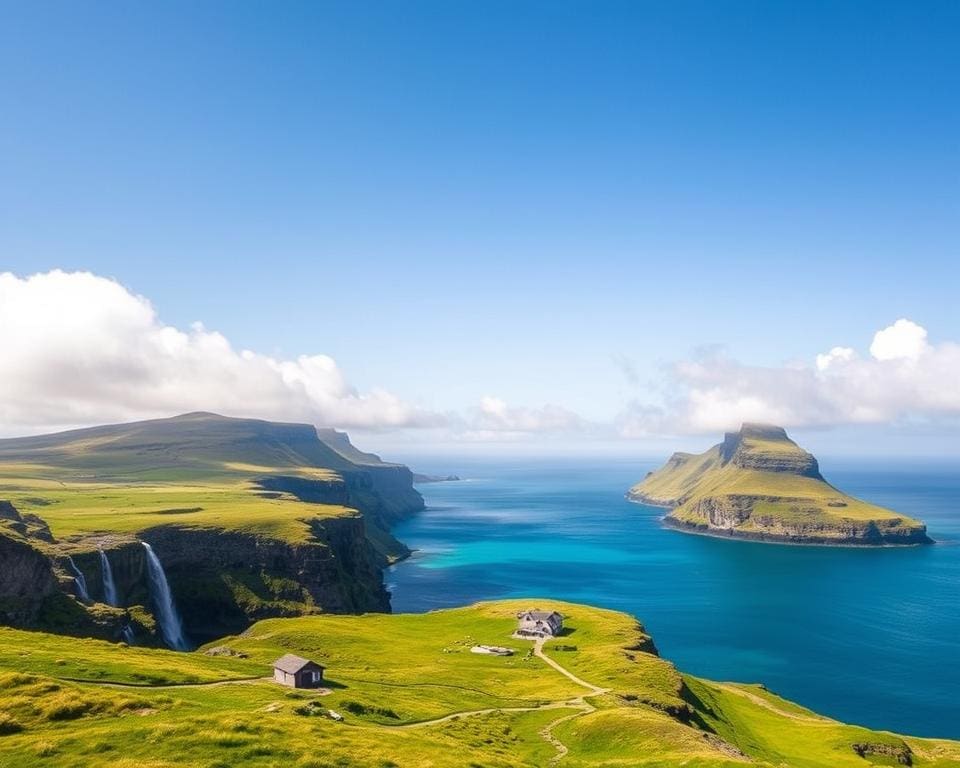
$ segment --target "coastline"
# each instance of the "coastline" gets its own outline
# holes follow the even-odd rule
[[[758,543],[779,544],[789,546],[864,549],[901,549],[933,545],[938,542],[927,535],[927,540],[907,543],[871,542],[860,542],[848,539],[835,541],[824,538],[813,538],[803,539],[775,534],[711,528],[690,523],[670,517],[669,513],[658,518],[663,527],[685,533],[726,540],[734,540]],[[678,505],[627,493],[625,497],[629,502],[664,509],[673,509]]]

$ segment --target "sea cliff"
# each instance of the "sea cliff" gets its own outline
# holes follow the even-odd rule
[[[198,641],[241,630],[262,618],[319,613],[359,613],[391,610],[381,569],[410,552],[388,532],[392,525],[424,507],[409,469],[355,450],[343,433],[309,427],[220,417],[210,414],[189,414],[179,418],[0,442],[0,500],[0,545],[0,624],[159,645],[143,542],[149,543],[161,562],[188,635]],[[107,567],[115,595],[110,600],[106,586]],[[31,474],[30,466],[42,466],[42,474]]]
[[[828,483],[822,476],[816,458],[793,442],[781,427],[745,423],[738,432],[725,434],[724,441],[701,454],[676,453],[659,469],[631,488],[627,495],[631,501],[669,508],[664,524],[681,530],[737,538],[786,543],[858,546],[910,545],[930,543],[925,526],[917,520],[849,496]]]

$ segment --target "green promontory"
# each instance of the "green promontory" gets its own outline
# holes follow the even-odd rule
[[[0,624],[116,639],[133,632],[138,643],[156,642],[143,542],[150,544],[162,562],[190,637],[197,641],[239,631],[260,618],[318,613],[389,611],[389,595],[383,585],[382,567],[409,552],[389,534],[390,525],[424,506],[409,469],[355,449],[344,434],[307,425],[229,418],[204,412],[183,416],[0,441]],[[115,606],[107,605],[104,558],[109,563],[116,589]]]
[[[923,523],[879,506],[849,496],[828,483],[820,473],[816,458],[793,442],[781,427],[744,423],[739,432],[726,434],[723,442],[700,454],[675,453],[665,465],[631,488],[627,497],[635,502],[671,508],[663,522],[682,530],[766,541],[811,544],[856,545],[910,545],[931,543]]]
[[[575,604],[526,599],[494,602],[418,615],[310,616],[259,621],[239,636],[226,637],[194,652],[182,653],[0,628],[0,765],[21,768],[183,768],[415,768],[874,768],[896,766],[959,768],[960,742],[905,736],[844,724],[795,705],[758,685],[712,681],[684,674],[660,655],[642,624],[626,614]],[[270,675],[272,662],[290,652],[326,666],[323,690],[292,690],[274,683]],[[518,611],[534,606],[563,613],[565,634],[541,645],[512,638]],[[507,645],[514,655],[502,656],[471,653],[476,644]]]

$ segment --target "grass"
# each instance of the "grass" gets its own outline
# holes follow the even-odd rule
[[[749,518],[734,526],[743,533],[768,531],[780,525],[816,527],[818,535],[844,537],[843,528],[875,523],[890,531],[918,529],[922,524],[906,516],[848,495],[818,477],[810,477],[790,470],[780,471],[742,467],[733,462],[723,463],[721,445],[717,445],[702,454],[675,454],[665,465],[632,488],[629,494],[635,498],[674,507],[669,516],[674,519],[696,525],[706,524],[702,503],[711,501],[714,506],[733,508],[748,502],[750,510]],[[741,450],[788,462],[791,457],[801,458],[809,456],[788,438],[781,439],[743,436]]]
[[[252,766],[258,768],[407,767],[544,768],[557,752],[542,734],[548,726],[569,751],[559,766],[730,768],[744,764],[798,768],[886,765],[882,749],[910,748],[914,765],[941,768],[960,767],[960,743],[938,740],[913,739],[845,725],[819,716],[756,687],[718,683],[682,676],[667,662],[650,653],[650,640],[636,620],[621,613],[545,600],[534,603],[563,612],[568,634],[545,644],[545,652],[574,674],[612,693],[588,699],[599,708],[589,713],[570,705],[519,713],[508,709],[546,702],[562,703],[590,693],[528,652],[531,643],[510,639],[517,609],[531,605],[529,600],[496,602],[420,615],[317,616],[261,621],[243,635],[218,641],[248,658],[141,649],[12,630],[0,631],[0,765],[137,768]],[[271,661],[290,651],[325,663],[330,694],[290,690],[251,676],[269,674]],[[471,654],[473,643],[503,644],[518,649],[511,658]],[[206,683],[206,685],[122,687],[115,683],[151,681]],[[498,711],[415,726],[427,720],[490,707]],[[343,713],[344,723],[297,713],[330,709]],[[878,747],[864,758],[853,750],[854,743]],[[71,682],[74,677],[101,680],[101,684]],[[688,722],[672,707],[685,703]]]
[[[20,512],[37,514],[48,524],[54,537],[58,539],[76,538],[96,534],[135,534],[152,527],[174,524],[182,528],[207,528],[264,535],[292,542],[308,541],[311,535],[309,519],[357,515],[354,510],[338,505],[305,504],[284,493],[274,498],[263,498],[246,480],[183,484],[174,482],[125,484],[89,482],[55,482],[0,474],[0,497],[11,501]]]
[[[263,675],[263,664],[229,656],[208,656],[197,653],[176,653],[159,649],[131,647],[94,639],[68,638],[58,635],[2,627],[0,631],[0,669],[36,675],[107,682],[148,685],[209,682]]]

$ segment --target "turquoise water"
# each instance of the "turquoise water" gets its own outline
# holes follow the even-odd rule
[[[484,461],[446,458],[412,461],[418,471],[461,474],[467,482],[421,485],[429,509],[396,529],[396,536],[419,552],[387,573],[395,612],[422,611],[485,599],[519,596],[554,597],[628,611],[644,621],[662,653],[685,671],[714,679],[762,682],[777,693],[844,721],[920,735],[960,738],[960,467],[822,464],[829,479],[848,492],[925,520],[937,546],[898,549],[860,549],[787,546],[715,539],[662,528],[658,521],[664,510],[625,502],[624,491],[654,464],[612,460]]]

